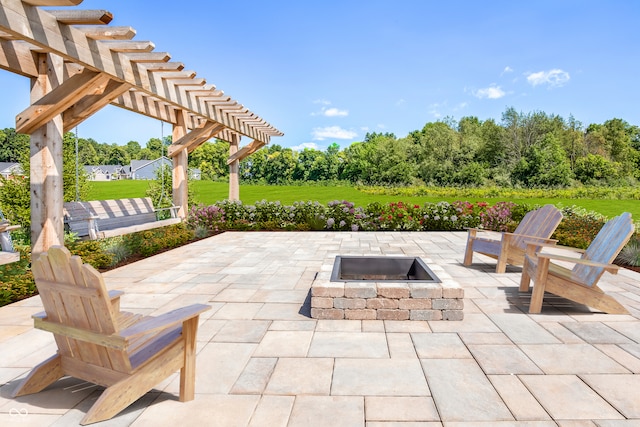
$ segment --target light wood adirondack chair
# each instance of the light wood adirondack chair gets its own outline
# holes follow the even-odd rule
[[[477,252],[488,256],[497,259],[496,273],[505,273],[507,264],[516,265],[522,265],[524,260],[524,253],[526,249],[526,241],[545,243],[552,243],[556,241],[549,238],[562,220],[562,214],[555,206],[548,204],[539,209],[527,213],[513,233],[503,232],[499,234],[474,228],[468,230],[468,237],[463,264],[467,266],[472,265],[473,252]]]
[[[627,314],[627,310],[611,296],[607,295],[598,287],[597,283],[605,271],[615,275],[620,267],[611,264],[634,233],[634,226],[632,222],[630,213],[624,213],[606,223],[586,250],[555,246],[554,248],[567,249],[581,254],[581,258],[541,252],[537,251],[538,243],[528,244],[519,291],[525,292],[529,290],[531,279],[534,285],[529,309],[529,313],[540,313],[545,291],[597,309],[606,313],[619,314]],[[565,266],[557,264],[551,261],[563,262]],[[573,264],[573,268],[569,268],[567,263]]]
[[[32,271],[46,312],[34,315],[35,328],[53,332],[58,348],[58,353],[35,367],[13,393],[14,397],[39,392],[63,376],[70,376],[107,387],[82,420],[82,425],[110,419],[174,372],[180,369],[180,402],[194,399],[195,373],[195,347],[199,314],[209,309],[208,305],[196,304],[175,310],[156,317],[140,315],[119,311],[119,298],[122,292],[107,292],[103,279],[99,272],[76,256],[72,256],[65,247],[52,247],[32,263]]]

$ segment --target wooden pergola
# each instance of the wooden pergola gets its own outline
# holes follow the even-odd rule
[[[270,142],[270,137],[284,135],[280,131],[191,71],[187,71],[181,62],[171,62],[169,53],[155,51],[153,42],[132,40],[135,35],[134,28],[108,26],[114,15],[104,10],[79,10],[75,8],[83,0],[3,0],[0,4],[0,68],[31,78],[30,106],[16,116],[16,131],[31,135],[31,236],[33,253],[38,253],[63,242],[62,135],[108,104],[173,124],[173,142],[167,150],[173,161],[173,203],[181,208],[178,215],[184,218],[187,212],[187,154],[213,137],[230,142],[229,163],[230,170],[229,199],[239,199],[238,162]],[[239,147],[242,135],[251,138],[251,142],[243,147]],[[44,9],[40,6],[62,7],[58,9]]]

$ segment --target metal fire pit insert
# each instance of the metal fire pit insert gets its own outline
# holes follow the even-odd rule
[[[463,320],[464,290],[457,282],[447,275],[440,266],[434,264],[434,270],[443,271],[443,281],[419,257],[363,256],[338,256],[334,259],[327,259],[311,288],[311,317],[315,319],[389,320]]]
[[[382,282],[386,281],[395,282],[401,282],[405,281],[435,283],[440,283],[440,281],[433,271],[418,257],[374,257],[352,256],[336,256],[330,281],[365,281]]]

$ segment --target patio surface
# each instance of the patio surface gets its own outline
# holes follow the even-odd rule
[[[103,274],[109,289],[123,289],[122,309],[147,314],[159,313],[193,303],[208,303],[213,309],[202,314],[198,337],[196,396],[192,402],[179,403],[177,372],[110,421],[94,425],[121,426],[287,426],[291,427],[338,426],[640,426],[640,275],[624,269],[616,276],[605,274],[600,286],[626,306],[633,315],[609,315],[591,312],[585,307],[548,295],[541,315],[527,315],[529,295],[517,292],[521,268],[508,267],[506,274],[494,274],[495,262],[477,254],[471,267],[461,266],[467,233],[455,232],[306,232],[227,232]],[[336,255],[406,255],[422,257],[441,277],[454,279],[465,288],[464,321],[402,321],[314,320],[308,317],[307,299],[310,286],[325,260]],[[102,389],[72,378],[62,379],[45,391],[13,400],[9,396],[21,377],[56,350],[52,334],[33,329],[31,315],[41,310],[39,296],[0,309],[0,426],[76,426]]]

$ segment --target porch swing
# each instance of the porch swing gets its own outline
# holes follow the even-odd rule
[[[177,216],[178,206],[173,206],[155,209],[151,197],[88,201],[80,201],[79,188],[78,134],[76,129],[75,147],[76,175],[76,200],[72,202],[65,202],[63,205],[65,229],[75,234],[80,238],[86,240],[94,240],[133,233],[180,223],[182,219]],[[161,194],[158,203],[162,202],[165,196],[164,170],[161,169]],[[170,211],[170,217],[165,219],[159,219],[158,214],[166,211]],[[164,145],[162,145],[160,159],[164,159]],[[160,130],[163,135],[163,122]],[[164,168],[163,162],[160,168]]]

